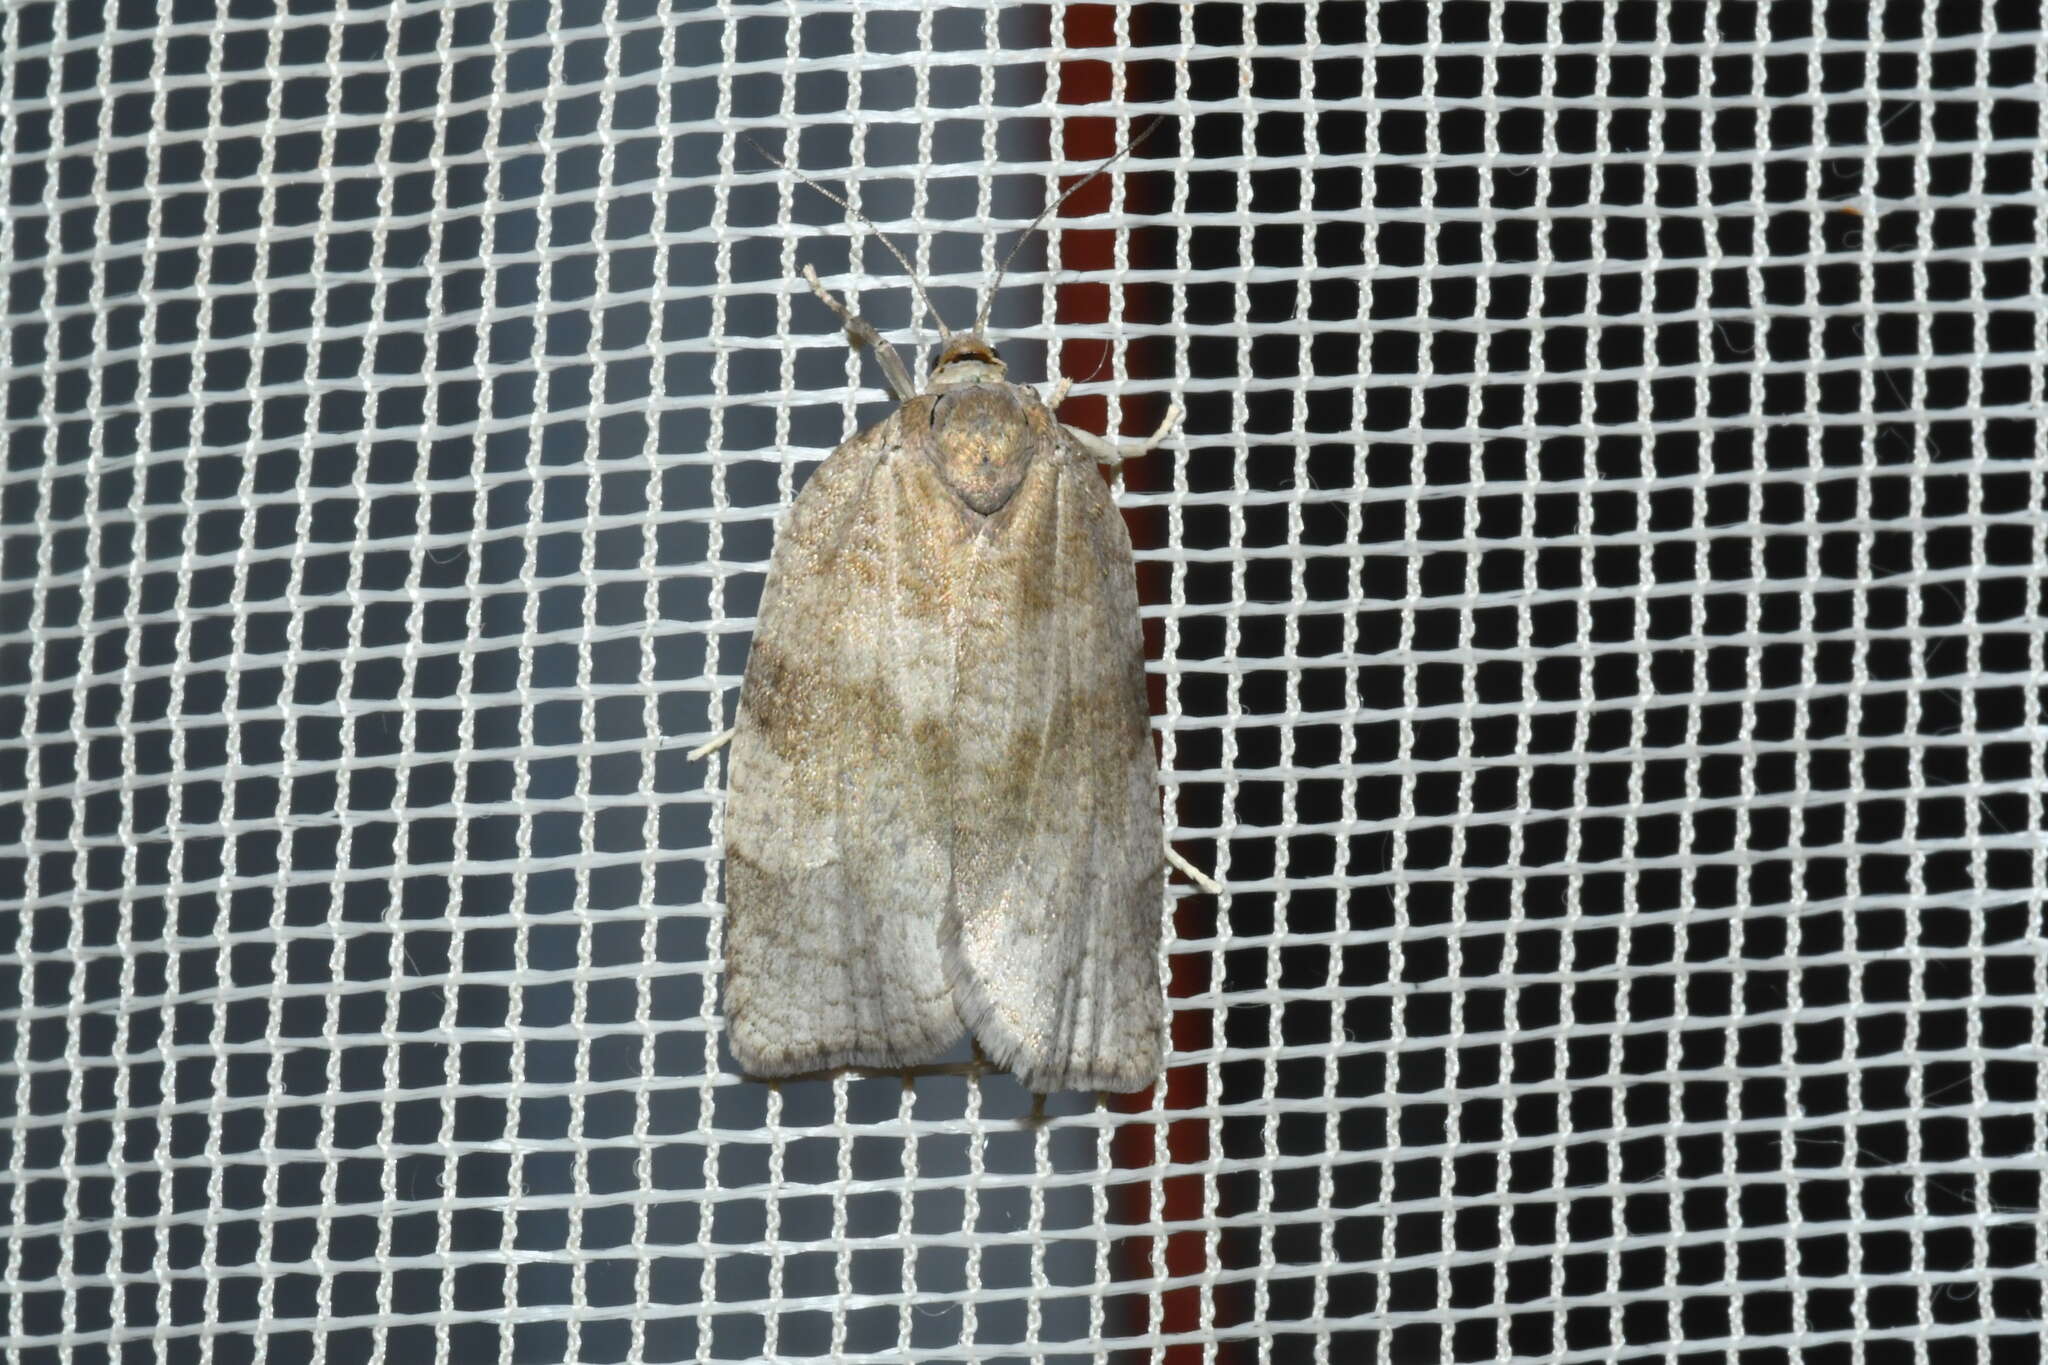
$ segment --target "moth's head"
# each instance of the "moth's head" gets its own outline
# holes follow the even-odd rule
[[[1006,367],[993,346],[978,332],[949,335],[936,357],[928,386],[930,392],[970,384],[1006,382]]]

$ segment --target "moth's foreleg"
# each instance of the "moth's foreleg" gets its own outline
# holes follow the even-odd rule
[[[1098,463],[1112,465],[1143,456],[1158,446],[1183,414],[1178,404],[1171,404],[1164,419],[1152,435],[1140,443],[1108,439],[1063,424],[1062,430],[1083,452]]]
[[[710,740],[690,750],[686,756],[686,760],[692,762],[700,761],[723,748],[734,738],[737,729],[728,729]]]
[[[1169,863],[1187,877],[1200,891],[1212,896],[1221,895],[1223,887],[1217,881],[1193,865],[1169,845],[1166,850],[1166,856]]]
[[[885,381],[897,403],[907,403],[918,395],[899,354],[880,335],[873,325],[859,315],[852,312],[823,286],[812,267],[806,265],[802,272],[804,279],[816,295],[840,317],[850,341],[856,349],[865,347],[873,351],[882,369]]]

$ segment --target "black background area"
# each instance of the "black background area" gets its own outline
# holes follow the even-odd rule
[[[1253,380],[1191,397],[1188,430],[1241,433],[1238,469],[1255,494],[1241,510],[1246,563],[1190,563],[1190,603],[1247,603],[1227,670],[1224,616],[1186,623],[1187,711],[1248,718],[1236,734],[1194,727],[1178,741],[1189,770],[1228,764],[1242,780],[1226,813],[1208,786],[1183,789],[1182,820],[1226,825],[1228,877],[1275,893],[1237,895],[1222,916],[1220,1041],[1224,1154],[1277,1164],[1269,1210],[1224,1234],[1224,1266],[1264,1272],[1268,1323],[1311,1316],[1323,1266],[1331,1303],[1449,1317],[1398,1329],[1391,1358],[1476,1360],[1620,1346],[1677,1359],[1849,1361],[1859,1315],[1880,1333],[1977,1336],[2030,1359],[2040,1302],[2035,1034],[2041,978],[2038,754],[2026,735],[2040,714],[2039,116],[2028,53],[1909,49],[1995,22],[1951,7],[1771,6],[1768,34],[1751,6],[1510,6],[1382,9],[1378,60],[1296,61],[1291,44],[1362,41],[1363,7],[1261,8],[1197,7],[1199,40],[1257,42],[1291,55],[1196,61],[1192,97],[1227,100],[1244,68],[1261,111],[1197,113],[1197,158],[1252,151],[1276,164],[1194,174],[1195,209],[1294,209],[1302,198],[1303,96],[1358,101],[1317,121],[1312,213],[1251,232],[1252,263],[1308,275],[1236,282],[1237,231],[1196,229],[1188,307],[1195,375]],[[1431,60],[1416,48],[1434,22],[1447,45],[1502,39],[1501,55]],[[1224,1209],[1259,1207],[1258,1173],[1221,1177]],[[1540,56],[1553,17],[1571,51]],[[1231,488],[1223,449],[1204,485]],[[1337,1338],[1377,1352],[1377,1327]],[[1418,106],[1457,101],[1434,125]]]

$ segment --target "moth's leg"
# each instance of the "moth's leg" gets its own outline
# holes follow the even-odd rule
[[[973,1076],[983,1074],[985,1068],[975,1063],[933,1063],[911,1065],[891,1069],[864,1067],[839,1067],[767,1077],[756,1077],[744,1072],[739,1072],[744,1078],[772,1085],[801,1082],[820,1081],[830,1082],[842,1077],[853,1079],[897,1079],[907,1088],[912,1088],[916,1079],[927,1076]]]
[[[1108,439],[1064,425],[1061,430],[1085,453],[1098,463],[1113,465],[1145,455],[1160,444],[1182,415],[1182,411],[1177,403],[1170,405],[1164,420],[1151,436],[1142,442],[1127,442]]]
[[[1063,376],[1054,385],[1051,391],[1044,400],[1044,405],[1050,412],[1057,409],[1071,390],[1073,384],[1072,380]]]
[[[1166,850],[1166,856],[1169,863],[1183,874],[1201,891],[1211,896],[1220,895],[1223,889],[1221,884],[1191,864],[1169,845]]]
[[[881,367],[885,381],[898,403],[906,403],[918,395],[909,374],[898,354],[863,317],[851,312],[822,286],[813,268],[807,265],[802,270],[804,279],[816,295],[841,318],[850,342],[856,350],[866,346],[874,352]]]
[[[733,739],[737,729],[727,729],[719,735],[689,751],[686,757],[687,761],[694,762],[702,760],[726,746]]]

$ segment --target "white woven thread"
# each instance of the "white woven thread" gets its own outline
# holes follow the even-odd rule
[[[1194,1350],[1216,1359],[1660,1359],[1770,1345],[1811,1359],[2048,1349],[2036,1247],[2045,1139],[2043,646],[2048,44],[1937,6],[1796,18],[1771,7],[1345,6],[1020,11],[944,4],[656,9],[652,3],[193,14],[102,30],[99,6],[9,6],[0,39],[7,450],[0,782],[22,799],[0,856],[23,889],[0,963],[22,983],[6,1044],[8,1359],[90,1359],[134,1341],[164,1359],[982,1359]],[[1023,255],[996,312],[1015,367],[1073,335],[1110,342],[1098,391],[1151,421],[1171,396],[1190,414],[1164,465],[1127,475],[1160,641],[1169,814],[1233,894],[1180,908],[1178,1009],[1211,1029],[1149,1109],[1129,1115],[1068,1096],[1036,1132],[1008,1081],[752,1086],[721,1070],[716,996],[720,763],[685,765],[677,744],[729,719],[773,519],[826,449],[879,412],[868,373],[791,279],[810,262],[900,338],[931,334],[866,233],[753,155],[745,131],[847,192],[910,252],[950,317],[1079,161],[1055,152],[1090,117],[1129,130],[1155,109],[1175,123],[1110,178],[1108,209]],[[1105,322],[1076,325],[1063,243],[1111,228]],[[1082,57],[1108,63],[1109,104],[1057,102]],[[1081,54],[1061,36],[1101,19],[1110,45]]]

